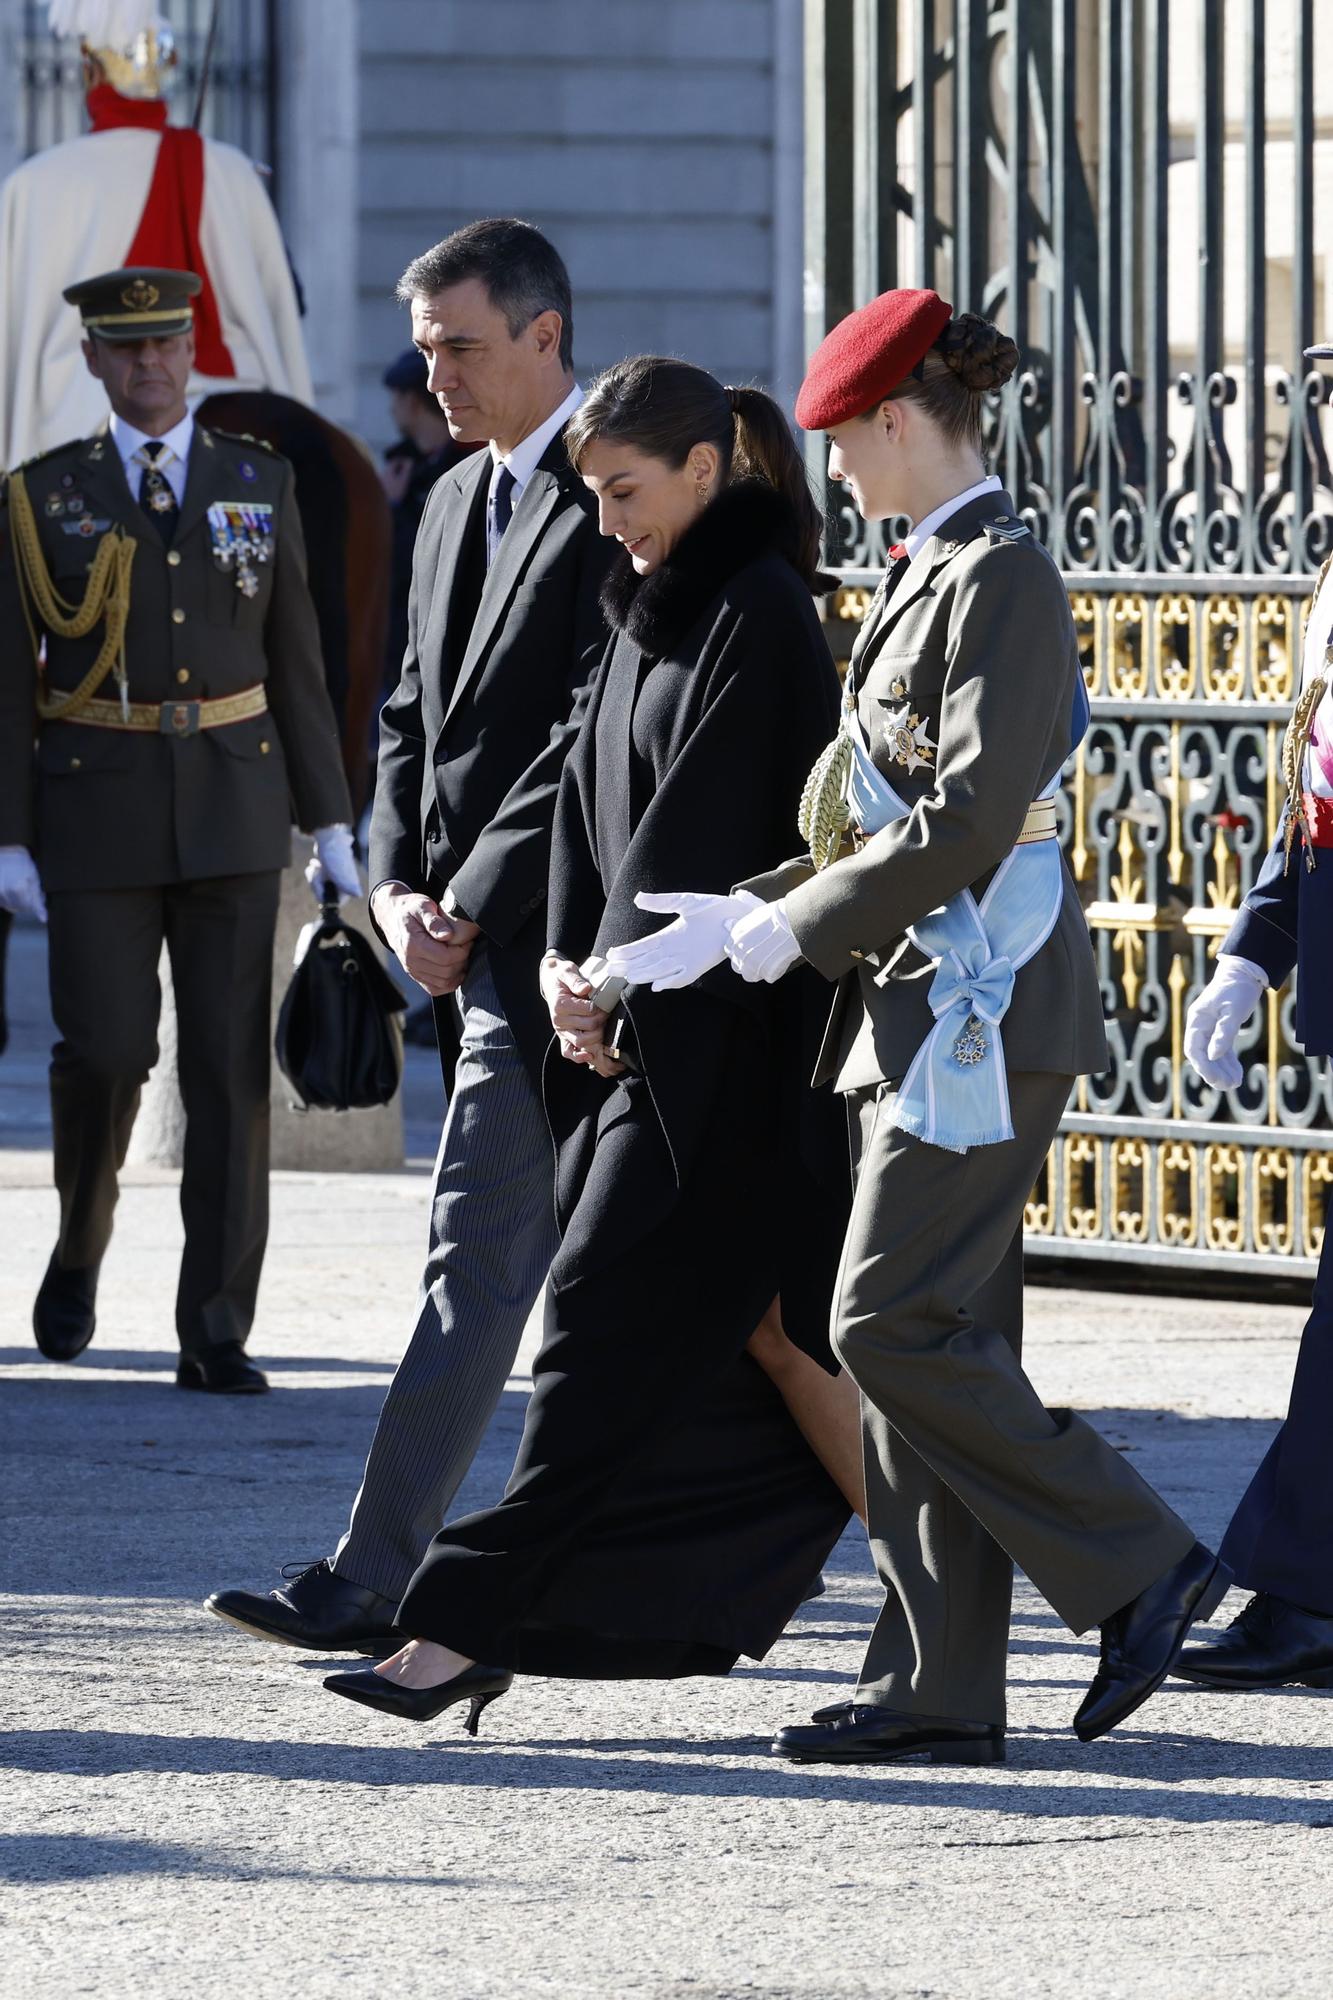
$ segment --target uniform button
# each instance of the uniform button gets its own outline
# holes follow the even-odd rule
[[[76,756],[71,758],[70,769],[81,769],[81,759]]]
[[[179,550],[173,550],[168,551],[166,559],[169,566],[174,568],[180,565],[182,558]]]
[[[186,615],[184,609],[178,607],[172,610],[172,622],[178,625],[185,623]]]
[[[261,754],[269,754],[270,746],[269,740],[265,739],[260,741],[259,748]]]
[[[179,684],[183,684],[187,683],[190,677],[190,671],[184,667],[177,669],[175,678]]]

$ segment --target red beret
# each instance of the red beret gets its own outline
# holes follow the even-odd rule
[[[845,317],[828,333],[812,356],[795,407],[796,422],[806,431],[829,429],[873,408],[900,386],[932,347],[952,316],[952,308],[933,290],[894,289]]]

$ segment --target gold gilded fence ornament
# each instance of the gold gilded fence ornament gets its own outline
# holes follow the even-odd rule
[[[1271,994],[1241,1039],[1245,1081],[1234,1093],[1207,1090],[1184,1063],[1184,1019],[1276,831],[1285,797],[1281,759],[1312,594],[1309,579],[1233,581],[1202,578],[1075,580],[1069,593],[1093,711],[1092,726],[1066,777],[1064,842],[1097,949],[1111,1054],[1110,1070],[1080,1083],[1027,1218],[1028,1248],[1045,1255],[1271,1272],[1277,1259],[1296,1272],[1314,1268],[1333,1179],[1333,1101],[1328,1077],[1295,1044],[1293,994]]]
[[[1294,986],[1269,996],[1241,1036],[1242,1086],[1221,1094],[1202,1085],[1184,1060],[1184,1018],[1277,831],[1284,799],[1281,748],[1292,713],[1313,579],[1107,576],[1072,579],[1069,597],[1093,713],[1090,730],[1067,771],[1059,809],[1062,842],[1093,936],[1108,1027],[1109,1069],[1080,1081],[1025,1217],[1028,1248],[1043,1257],[1271,1275],[1278,1264],[1301,1276],[1313,1275],[1333,1182],[1333,1076],[1294,1040]]]

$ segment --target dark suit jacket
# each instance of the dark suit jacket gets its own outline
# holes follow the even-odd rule
[[[292,819],[306,830],[352,818],[306,574],[305,550],[289,462],[256,443],[195,427],[182,506],[168,547],[131,492],[115,445],[103,435],[65,445],[32,461],[23,471],[51,581],[66,602],[81,602],[100,538],[114,522],[135,540],[125,646],[131,702],[175,704],[227,696],[263,683],[269,712],[194,735],[133,733],[56,720],[34,729],[35,667],[21,606],[6,505],[0,505],[0,844],[32,847],[47,890],[139,887],[286,867],[290,857]],[[259,588],[248,598],[216,561],[206,512],[215,501],[272,507],[273,558],[254,569]],[[54,693],[76,688],[99,651],[104,629],[100,622],[81,640],[46,635],[46,685]],[[108,676],[96,698],[116,699],[116,682]]]
[[[535,1077],[551,1030],[537,987],[554,806],[563,762],[578,729],[583,697],[608,639],[598,594],[615,545],[598,534],[595,503],[568,463],[561,437],[555,438],[526,485],[476,601],[491,456],[482,451],[438,480],[428,500],[416,544],[407,647],[399,685],[382,712],[378,771],[370,837],[371,885],[394,879],[435,898],[451,885],[463,911],[484,933],[499,997]]]

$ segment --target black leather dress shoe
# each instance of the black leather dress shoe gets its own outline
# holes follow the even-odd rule
[[[1192,1622],[1210,1616],[1231,1584],[1231,1573],[1204,1544],[1197,1542],[1184,1558],[1101,1626],[1101,1661],[1088,1693],[1073,1720],[1080,1741],[1090,1742],[1125,1720],[1156,1691],[1174,1667]]]
[[[371,1667],[327,1676],[323,1684],[327,1690],[396,1717],[421,1722],[431,1721],[446,1708],[467,1699],[470,1709],[464,1725],[468,1735],[477,1736],[480,1716],[491,1703],[509,1690],[513,1679],[512,1673],[477,1663],[447,1681],[427,1688],[413,1688],[391,1680]]]
[[[325,1654],[345,1651],[384,1656],[396,1651],[408,1637],[394,1626],[395,1602],[334,1573],[325,1559],[300,1569],[283,1587],[265,1595],[236,1589],[216,1592],[205,1601],[205,1609],[256,1637]]]
[[[39,1289],[33,1310],[33,1326],[38,1348],[47,1359],[63,1362],[73,1361],[90,1344],[95,1328],[95,1301],[100,1265],[62,1269],[53,1254]]]
[[[248,1357],[239,1342],[226,1342],[203,1350],[196,1354],[182,1354],[177,1367],[176,1383],[179,1388],[217,1394],[260,1394],[270,1389],[267,1377]]]
[[[816,1711],[813,1724],[783,1727],[771,1744],[774,1753],[794,1761],[849,1764],[899,1762],[918,1759],[936,1764],[987,1765],[1005,1762],[1005,1732],[1003,1726],[920,1717],[869,1704],[852,1702]]]
[[[1172,1671],[1178,1677],[1207,1686],[1239,1690],[1254,1690],[1294,1684],[1318,1688],[1333,1688],[1333,1616],[1317,1614],[1268,1593],[1257,1593],[1226,1630],[1185,1648]]]

